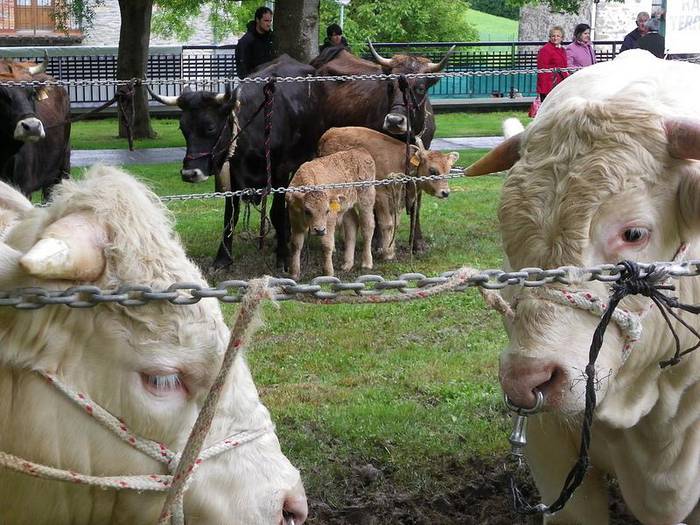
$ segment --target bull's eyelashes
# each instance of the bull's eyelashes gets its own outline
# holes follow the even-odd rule
[[[141,376],[145,389],[152,394],[159,397],[165,397],[177,394],[187,394],[187,390],[181,374],[177,372],[171,373],[157,371],[141,372]]]
[[[622,233],[622,239],[626,244],[637,246],[641,245],[646,244],[649,239],[651,233],[649,229],[644,227],[630,227],[625,229]]]

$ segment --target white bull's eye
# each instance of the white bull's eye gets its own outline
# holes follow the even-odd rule
[[[167,395],[185,390],[184,384],[179,373],[169,374],[151,374],[143,373],[142,377],[147,390],[156,395]]]
[[[633,227],[625,230],[622,236],[625,242],[630,243],[640,243],[646,241],[650,235],[650,231],[646,228],[640,227]]]

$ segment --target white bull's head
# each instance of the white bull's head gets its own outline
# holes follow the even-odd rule
[[[45,370],[98,403],[138,435],[181,451],[222,361],[228,335],[218,302],[206,299],[187,307],[160,302],[129,309],[112,302],[83,310],[54,305],[31,313],[0,307],[0,392],[1,450],[46,465],[94,476],[168,474],[167,468],[114,436],[32,370]],[[80,182],[65,182],[55,190],[50,208],[35,209],[8,186],[0,184],[0,289],[28,286],[62,289],[75,283],[93,284],[106,290],[128,283],[144,283],[159,290],[174,282],[206,283],[177,240],[167,211],[154,195],[128,175],[113,168],[96,167]],[[203,462],[195,474],[184,501],[185,519],[190,523],[215,524],[263,524],[302,523],[306,516],[306,501],[298,472],[282,453],[275,432],[269,432],[258,439]],[[97,490],[74,484],[39,480],[0,469],[0,514],[4,523],[155,523],[164,501],[163,494]],[[238,356],[225,387],[205,447],[241,431],[258,429],[271,425],[269,413],[261,403],[243,357]]]
[[[574,97],[560,102],[558,109],[541,115],[524,133],[511,138],[467,170],[467,175],[477,175],[513,167],[504,183],[499,217],[508,268],[576,266],[581,267],[630,259],[641,261],[670,261],[683,240],[693,240],[700,232],[700,163],[687,159],[700,159],[700,120],[666,118],[632,98],[621,94],[617,99],[590,101]],[[564,306],[548,299],[539,289],[510,290],[505,292],[515,306],[515,320],[506,324],[511,342],[501,355],[500,378],[503,388],[514,404],[524,407],[534,406],[536,389],[544,394],[546,408],[568,414],[579,413],[585,406],[585,372],[592,335],[600,319],[583,310]],[[596,367],[600,418],[608,416],[621,426],[634,424],[658,398],[656,378],[659,373],[658,362],[671,356],[672,340],[658,312],[652,311],[644,322],[644,334],[623,367],[623,339],[621,331],[611,322]],[[583,289],[606,301],[610,291],[601,283],[585,283],[568,288]],[[621,307],[642,314],[649,306],[649,299],[627,298]]]

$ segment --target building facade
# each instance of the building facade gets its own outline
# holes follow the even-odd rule
[[[59,5],[68,0],[0,0],[0,46],[56,46],[69,45],[94,46],[118,46],[121,19],[118,0],[106,0],[95,8],[93,23],[91,27],[83,27],[80,21],[71,19],[58,23],[55,14]],[[235,43],[237,38],[230,37],[222,41],[216,41],[208,22],[208,11],[203,11],[201,15],[192,21],[193,35],[185,42],[175,38],[162,38],[152,34],[150,42],[152,46],[171,45],[218,45]],[[61,26],[68,30],[59,29]]]

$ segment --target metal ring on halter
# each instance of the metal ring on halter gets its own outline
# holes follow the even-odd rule
[[[526,416],[535,414],[541,411],[544,404],[544,397],[543,393],[539,390],[535,388],[534,392],[536,395],[536,402],[533,408],[526,408],[515,406],[504,391],[504,401],[508,409],[520,415]]]

